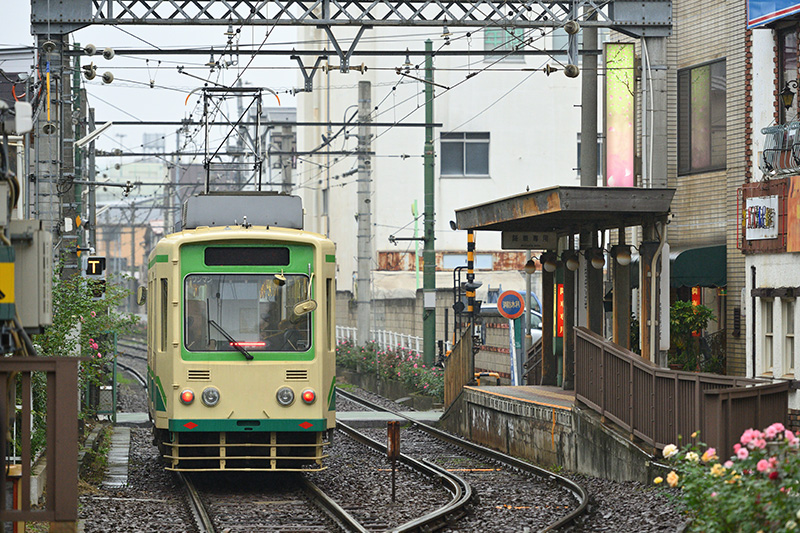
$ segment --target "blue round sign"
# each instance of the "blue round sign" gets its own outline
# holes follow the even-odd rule
[[[523,298],[519,292],[509,290],[502,293],[501,294],[498,299],[497,306],[498,312],[503,316],[509,319],[515,319],[520,317],[524,312],[525,307]]]

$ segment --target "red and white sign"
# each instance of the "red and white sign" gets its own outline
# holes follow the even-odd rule
[[[505,291],[498,297],[497,308],[499,313],[507,319],[515,319],[520,317],[524,312],[525,307],[522,295],[515,291]]]

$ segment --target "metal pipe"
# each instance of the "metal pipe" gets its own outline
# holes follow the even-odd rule
[[[657,353],[655,333],[656,329],[656,318],[659,317],[658,313],[658,306],[657,295],[658,285],[656,282],[656,266],[662,252],[666,240],[667,226],[665,223],[661,223],[661,234],[658,247],[651,262],[651,297],[649,349],[650,353],[650,361],[655,362],[657,361],[655,357]]]

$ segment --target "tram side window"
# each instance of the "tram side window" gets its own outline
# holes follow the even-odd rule
[[[167,317],[168,311],[168,286],[167,279],[161,277],[160,282],[160,351],[165,352],[167,348],[167,327],[168,321]]]

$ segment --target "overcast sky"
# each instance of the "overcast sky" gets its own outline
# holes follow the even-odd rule
[[[239,57],[240,65],[233,64],[212,74],[206,65],[209,56],[118,56],[108,62],[100,56],[82,57],[82,64],[95,63],[99,75],[92,81],[82,80],[89,96],[89,105],[95,108],[98,124],[111,120],[180,120],[194,112],[193,118],[199,119],[196,96],[191,97],[187,106],[184,102],[188,92],[203,85],[200,80],[178,73],[177,67],[182,66],[191,74],[226,84],[232,83],[251,57],[244,54]],[[106,47],[162,48],[200,46],[213,46],[220,50],[224,49],[228,39],[224,34],[227,28],[223,26],[201,27],[149,26],[104,26],[96,25],[72,32],[72,40],[82,45],[93,44],[100,50]],[[287,58],[259,56],[242,78],[246,83],[269,88],[279,93],[281,107],[294,107],[296,98],[285,92],[297,86],[295,63]],[[134,152],[141,151],[143,132],[164,133],[167,150],[173,150],[176,145],[176,127],[113,126],[98,140],[98,148],[107,150],[119,147]],[[0,43],[2,47],[30,46],[34,44],[30,29],[30,4],[28,0],[11,0],[7,6]],[[296,29],[292,27],[277,27],[265,45],[288,49],[296,38]],[[244,27],[239,36],[240,46],[260,45],[266,34],[266,27]],[[99,79],[106,70],[114,74],[115,82],[105,86]],[[265,107],[278,106],[277,99],[268,95],[264,102]],[[226,113],[235,120],[236,106],[231,103]],[[202,135],[197,136],[198,148],[202,148]],[[235,57],[225,56],[226,61],[235,61]],[[214,60],[221,60],[217,53]]]

